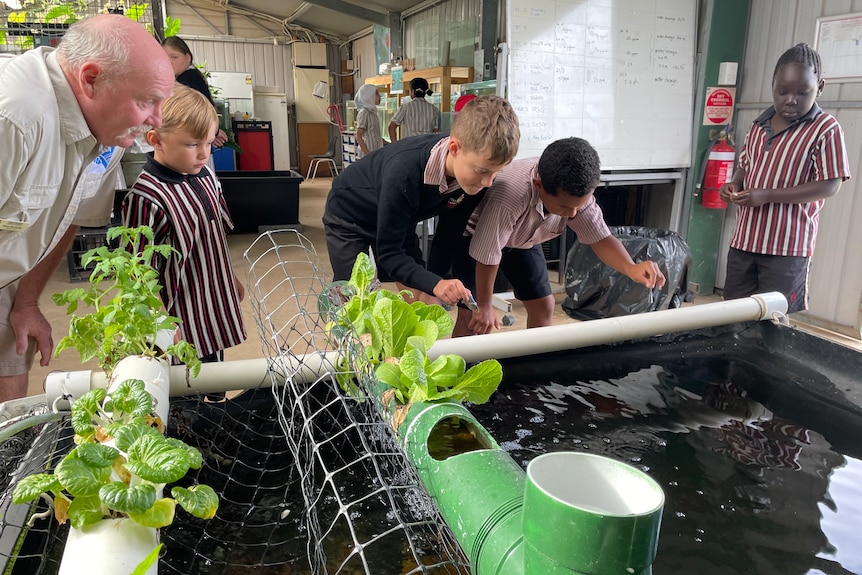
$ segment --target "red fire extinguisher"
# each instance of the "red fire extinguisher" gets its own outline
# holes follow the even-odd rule
[[[735,148],[727,142],[727,132],[725,131],[713,143],[708,155],[703,180],[702,205],[707,208],[713,208],[722,209],[728,206],[720,197],[720,189],[724,183],[729,182],[733,177],[735,154]]]

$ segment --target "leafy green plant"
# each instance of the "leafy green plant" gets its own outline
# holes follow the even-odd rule
[[[330,337],[347,350],[346,365],[363,374],[362,363],[370,365],[377,379],[393,389],[395,397],[401,404],[445,400],[469,401],[475,403],[485,403],[502,381],[502,367],[497,360],[486,360],[466,370],[466,360],[455,354],[443,355],[431,362],[426,353],[436,341],[451,334],[454,324],[448,313],[440,306],[419,302],[407,303],[397,294],[379,288],[379,283],[374,281],[374,268],[367,254],[359,253],[349,281],[336,283],[331,290],[319,298],[319,309],[331,317],[326,329]],[[357,387],[349,376],[340,376],[339,381],[344,391],[355,392]],[[358,342],[362,351],[358,355],[350,352]]]
[[[53,497],[55,519],[62,525],[68,520],[74,528],[80,528],[110,517],[127,517],[147,527],[159,528],[172,524],[177,504],[196,517],[208,519],[214,516],[218,506],[218,498],[211,486],[197,485],[187,488],[176,486],[171,489],[171,497],[158,498],[158,492],[165,484],[179,481],[189,470],[201,467],[202,457],[199,451],[179,440],[165,437],[158,427],[162,424],[153,415],[153,399],[141,380],[126,380],[108,395],[104,389],[94,389],[71,404],[71,419],[76,445],[56,467],[53,473],[35,474],[22,479],[13,490],[13,502],[26,504],[46,492]]]
[[[88,288],[74,288],[52,296],[56,305],[67,305],[67,314],[71,315],[69,334],[59,342],[55,355],[67,348],[76,348],[84,362],[96,357],[102,369],[110,373],[118,361],[129,355],[141,355],[159,358],[176,357],[185,364],[194,377],[199,372],[201,363],[193,346],[184,340],[161,349],[156,346],[156,335],[162,330],[174,331],[180,319],[165,314],[158,293],[161,289],[157,270],[151,264],[156,255],[166,257],[176,252],[170,245],[153,245],[153,230],[146,226],[136,228],[114,227],[107,231],[107,244],[120,240],[112,246],[101,246],[85,253],[82,258],[84,268],[92,262],[96,265],[90,275]],[[94,311],[82,316],[73,315],[80,305],[91,307]]]

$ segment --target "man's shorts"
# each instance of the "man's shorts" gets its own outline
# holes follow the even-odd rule
[[[552,294],[547,269],[546,259],[541,245],[537,245],[527,249],[506,248],[502,249],[502,256],[499,267],[511,284],[516,299],[523,301],[528,301],[542,298]],[[476,288],[475,274],[476,262],[469,256],[468,251],[470,237],[465,237],[452,266],[453,274],[456,278],[460,279],[468,289],[475,294]]]
[[[726,300],[747,297],[755,294],[776,291],[784,294],[788,302],[788,313],[798,312],[807,309],[807,283],[811,258],[799,256],[780,256],[754,253],[730,248],[727,260],[727,271],[723,295]]]
[[[31,339],[27,352],[23,355],[17,355],[14,332],[9,323],[9,316],[16,292],[17,284],[13,284],[0,289],[0,376],[6,377],[25,374],[29,372],[33,364],[36,349],[35,342]]]
[[[358,225],[327,214],[324,219],[325,235],[330,261],[333,271],[333,280],[349,280],[357,255],[363,252],[368,253],[374,242],[374,236]],[[425,265],[419,243],[419,237],[414,233],[408,233],[402,247],[405,253],[421,266]],[[395,281],[389,274],[378,266],[378,279],[382,282],[388,282]]]

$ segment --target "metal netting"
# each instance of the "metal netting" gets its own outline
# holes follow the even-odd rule
[[[392,436],[391,428],[380,417],[375,397],[364,394],[362,380],[371,374],[354,374],[343,359],[352,353],[341,340],[337,351],[326,337],[327,312],[319,311],[320,297],[328,295],[329,283],[310,241],[294,231],[263,233],[245,254],[250,265],[249,291],[255,304],[255,318],[266,357],[270,358],[270,371],[280,421],[294,457],[305,508],[305,521],[308,531],[308,553],[313,573],[469,573],[469,563]],[[352,379],[358,385],[345,394],[338,382]]]
[[[197,396],[172,400],[167,433],[201,450],[204,464],[178,484],[206,483],[214,488],[220,497],[219,511],[212,520],[200,520],[179,509],[174,523],[160,531],[165,547],[159,566],[160,573],[243,574],[444,574],[469,573],[469,563],[377,411],[376,400],[362,393],[361,377],[341,367],[347,350],[334,348],[326,337],[326,314],[318,311],[319,295],[327,293],[328,281],[311,242],[293,230],[263,233],[244,254],[250,266],[247,286],[266,360],[267,374],[258,387],[219,403]],[[70,425],[67,418],[28,429],[0,444],[4,477],[0,477],[0,573],[32,575],[57,574],[68,529],[49,516],[35,520],[32,527],[25,526],[29,516],[49,509],[43,500],[27,505],[11,505],[11,490],[20,477],[52,470],[73,445]],[[352,379],[360,384],[355,394],[344,394],[337,380]],[[43,404],[37,411],[49,411]]]
[[[123,14],[145,26],[154,35],[156,30],[152,3],[117,0],[100,1],[88,0],[75,1],[59,0],[7,0],[0,3],[0,53],[19,53],[42,46],[56,47],[70,25],[76,21],[90,16],[105,13]]]

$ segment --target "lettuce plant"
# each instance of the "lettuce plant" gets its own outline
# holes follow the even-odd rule
[[[153,399],[141,380],[125,380],[109,396],[104,389],[93,389],[71,404],[71,419],[76,445],[56,467],[53,473],[35,474],[22,479],[13,490],[13,503],[27,503],[46,493],[53,497],[55,519],[62,525],[68,520],[74,528],[80,528],[110,517],[127,517],[147,527],[159,528],[172,524],[177,504],[196,517],[208,519],[214,516],[218,506],[218,497],[211,487],[199,484],[188,488],[176,486],[171,489],[171,497],[158,497],[158,492],[165,484],[179,481],[189,470],[201,467],[202,457],[199,451],[179,440],[165,437],[158,427],[162,423],[153,416]]]
[[[176,357],[186,365],[193,376],[197,375],[201,365],[194,347],[186,341],[174,343],[165,349],[159,349],[155,342],[157,333],[162,330],[174,330],[180,320],[164,313],[163,304],[157,293],[163,288],[159,283],[158,272],[151,264],[155,256],[167,257],[176,250],[166,245],[153,245],[153,231],[148,227],[128,228],[117,226],[106,231],[108,245],[119,239],[115,247],[101,246],[85,253],[81,261],[85,267],[92,262],[96,264],[90,276],[88,288],[74,288],[52,296],[56,305],[67,305],[67,314],[71,315],[69,334],[58,343],[55,355],[67,348],[76,348],[83,362],[96,358],[103,369],[109,374],[117,362],[129,355],[144,355],[157,358]],[[91,307],[93,311],[83,316],[74,315],[80,305]]]
[[[436,341],[451,334],[454,324],[449,314],[440,305],[429,305],[419,302],[407,303],[397,294],[378,288],[379,284],[373,280],[375,270],[367,254],[359,253],[349,281],[335,284],[331,290],[320,298],[319,307],[330,314],[328,334],[348,349],[347,361],[357,373],[363,373],[363,364],[370,366],[379,381],[391,387],[400,404],[450,399],[478,403],[486,402],[502,381],[502,367],[497,360],[486,360],[466,370],[466,361],[461,356],[449,354],[430,361],[426,353]],[[343,376],[338,379],[345,391],[357,391],[350,377]],[[358,356],[350,352],[357,337],[362,351]]]

